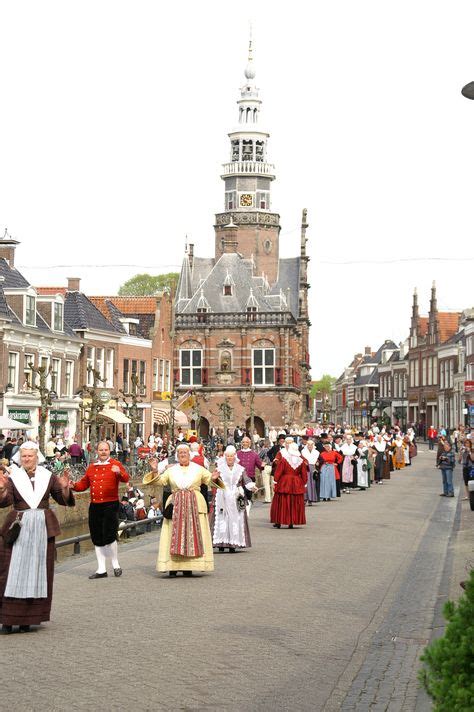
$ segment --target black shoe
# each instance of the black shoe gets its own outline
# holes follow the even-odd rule
[[[0,633],[5,635],[8,634],[12,634],[13,630],[13,626],[9,625],[2,625]]]
[[[26,633],[31,632],[31,628],[30,625],[20,625],[19,628],[19,632],[22,633]]]
[[[223,553],[225,550],[225,548],[223,547],[219,547],[219,552]]]
[[[293,525],[291,523],[288,527],[289,529],[293,529]]]
[[[97,579],[104,578],[108,576],[107,572],[102,573],[98,573],[96,572],[89,576],[89,579],[94,580],[92,579]]]
[[[438,496],[442,497],[446,497],[449,495],[442,493]]]
[[[193,573],[192,571],[186,570],[187,571],[183,571],[183,576],[186,577],[192,577]]]
[[[177,577],[177,571],[169,571],[169,577]]]
[[[231,547],[229,547],[229,553],[236,553],[236,552],[235,548]]]
[[[276,523],[272,525],[274,526],[272,527],[279,529],[280,529],[281,525],[277,523]]]
[[[122,574],[122,569],[119,567],[114,569],[114,576],[116,577],[120,577]]]
[[[445,495],[448,497],[454,497],[454,493],[452,494]]]

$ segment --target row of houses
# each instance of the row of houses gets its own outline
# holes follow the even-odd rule
[[[422,434],[431,425],[453,429],[461,424],[474,427],[474,309],[470,308],[460,312],[438,312],[436,286],[433,282],[428,316],[420,315],[417,291],[414,292],[409,335],[404,342],[397,344],[388,339],[375,351],[366,346],[364,353],[356,353],[351,362],[337,380],[332,391],[330,406],[330,417],[336,422],[352,423],[357,427],[365,427],[377,419],[400,425],[414,424]]]
[[[55,287],[35,287],[15,268],[15,254],[19,243],[5,232],[0,244],[0,414],[24,423],[34,435],[38,428],[40,401],[38,389],[38,375],[34,373],[35,367],[44,366],[50,373],[47,382],[52,398],[47,429],[50,434],[87,439],[87,415],[88,393],[93,385],[93,367],[102,379],[98,385],[103,406],[101,414],[101,435],[106,436],[118,432],[127,433],[129,422],[127,410],[131,403],[132,375],[138,378],[138,432],[143,435],[156,431],[169,417],[172,370],[171,320],[172,316],[171,296],[165,292],[149,297],[87,296],[81,291],[79,278],[70,278],[67,285]]]

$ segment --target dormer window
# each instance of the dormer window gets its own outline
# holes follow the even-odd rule
[[[25,300],[25,317],[24,321],[26,325],[31,326],[36,326],[36,298],[30,295],[26,295]]]
[[[257,317],[258,306],[258,302],[253,293],[253,289],[251,287],[249,297],[246,304],[246,308],[247,320],[249,322],[256,321]]]
[[[255,307],[247,307],[247,322],[256,321],[257,308]]]
[[[207,313],[210,312],[210,305],[206,298],[205,298],[203,289],[201,287],[200,297],[198,301],[196,310],[198,315],[198,322],[203,323],[207,321]]]
[[[233,294],[234,281],[233,281],[232,277],[229,272],[227,272],[226,277],[224,281],[223,288],[223,292],[224,296],[232,296]]]
[[[60,301],[53,304],[53,331],[63,331],[63,305]]]

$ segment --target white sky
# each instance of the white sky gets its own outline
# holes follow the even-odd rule
[[[67,276],[80,276],[86,294],[115,293],[121,283],[141,270],[156,273],[180,268],[186,232],[198,255],[212,255],[214,214],[224,209],[220,166],[229,156],[227,132],[236,124],[236,103],[246,61],[249,21],[253,22],[257,81],[263,101],[263,119],[270,131],[269,160],[276,164],[277,179],[272,186],[272,208],[281,214],[283,256],[298,254],[301,208],[308,208],[311,263],[312,375],[338,374],[353,355],[367,344],[376,349],[385,338],[404,339],[408,333],[413,286],[418,286],[422,311],[427,311],[431,281],[437,279],[439,309],[462,309],[473,305],[472,275],[474,248],[471,205],[474,185],[474,104],[460,96],[461,86],[474,79],[474,2],[458,0],[334,0],[285,3],[280,10],[274,2],[177,2],[101,0],[0,1],[0,226],[21,242],[16,265],[34,285],[63,285]]]

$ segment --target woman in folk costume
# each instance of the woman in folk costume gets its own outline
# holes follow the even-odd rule
[[[371,463],[369,459],[369,450],[367,442],[363,439],[361,439],[358,444],[357,449],[357,482],[360,490],[366,490],[370,485],[370,473]]]
[[[343,492],[350,493],[351,489],[357,486],[357,448],[353,441],[353,436],[348,434],[345,438],[345,441],[341,447],[341,453],[343,457],[342,472],[342,482]]]
[[[275,481],[275,492],[270,511],[270,520],[276,528],[280,528],[283,523],[292,529],[294,525],[306,525],[304,497],[307,478],[307,463],[300,455],[297,444],[292,442],[287,449],[282,450],[282,457],[276,469],[274,477]]]
[[[250,491],[258,491],[256,486],[239,463],[236,456],[236,450],[234,446],[227,446],[224,455],[216,464],[217,471],[225,485],[225,489],[217,489],[214,498],[214,504],[210,518],[210,527],[213,538],[213,545],[223,552],[227,547],[230,553],[235,553],[236,548],[242,548],[251,547],[251,543],[248,522],[247,510],[244,497],[244,488]]]
[[[399,470],[405,468],[405,450],[407,447],[404,442],[401,436],[399,435],[392,444],[391,448],[392,450],[392,459],[395,470]]]
[[[190,460],[190,450],[187,444],[179,444],[176,450],[178,463],[170,466],[157,477],[158,469],[158,462],[155,458],[149,461],[153,471],[144,477],[144,484],[151,473],[159,486],[170,486],[171,494],[164,504],[164,517],[160,539],[157,566],[159,572],[169,571],[169,575],[175,577],[180,570],[184,576],[191,576],[193,571],[214,571],[213,548],[209,525],[207,505],[200,491],[201,483],[208,486],[219,479],[219,473],[215,472],[212,476],[208,470]],[[170,510],[172,504],[172,515]]]
[[[384,472],[387,468],[388,454],[387,443],[381,434],[377,434],[372,447],[375,453],[374,472],[375,470],[375,484],[383,484]],[[388,468],[388,474],[390,477],[390,472]]]
[[[417,454],[417,448],[415,434],[414,429],[410,427],[410,428],[407,429],[407,434],[409,445],[409,450],[410,462]]]
[[[308,479],[306,493],[306,499],[308,506],[312,506],[313,502],[318,502],[320,498],[320,474],[316,467],[319,456],[319,452],[316,447],[313,440],[309,439],[307,444],[301,452],[302,457],[305,459],[308,465]]]
[[[19,625],[20,632],[28,632],[31,625],[38,625],[50,619],[54,571],[55,537],[61,532],[55,513],[48,508],[50,495],[59,505],[74,506],[74,496],[70,489],[67,473],[59,477],[37,463],[44,461],[36,443],[26,441],[12,459],[20,465],[12,468],[9,478],[0,472],[0,507],[14,506],[0,530],[0,618],[3,633],[12,633],[14,625]],[[22,525],[14,524],[19,519]],[[17,539],[13,540],[18,531]]]
[[[410,450],[410,439],[408,435],[406,435],[402,438],[405,445],[404,455],[405,459],[405,465],[410,467],[411,463]]]
[[[323,445],[323,450],[319,456],[318,462],[320,469],[320,497],[322,501],[329,501],[337,495],[336,482],[339,475],[338,467],[343,461],[343,457],[337,450],[333,450],[330,442],[326,441]]]

